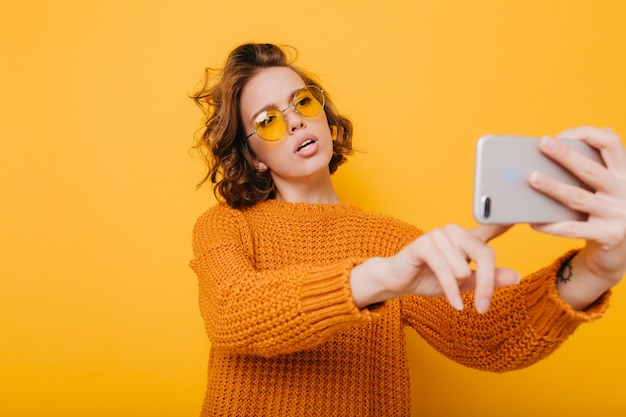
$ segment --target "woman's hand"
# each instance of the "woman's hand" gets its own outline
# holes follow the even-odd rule
[[[495,253],[486,243],[504,232],[511,226],[488,225],[467,231],[456,225],[449,225],[430,232],[419,237],[394,256],[386,258],[373,258],[353,268],[351,278],[352,291],[357,306],[362,307],[389,299],[408,294],[428,296],[445,296],[453,307],[459,310],[464,309],[460,293],[464,291],[475,290],[475,305],[478,312],[483,313],[488,310],[494,288],[514,285],[520,281],[519,273],[509,269],[495,267]],[[477,270],[471,270],[470,261],[475,264]]]
[[[592,192],[580,187],[563,184],[540,173],[532,173],[529,180],[531,186],[577,211],[588,213],[587,221],[569,221],[540,225],[532,225],[534,229],[556,236],[586,239],[586,245],[571,262],[566,276],[561,276],[558,285],[561,297],[575,308],[583,309],[595,301],[600,295],[619,282],[626,271],[626,151],[619,136],[610,129],[601,129],[590,127],[578,127],[561,132],[557,137],[583,140],[600,151],[605,166],[586,158],[555,140],[548,138],[543,139],[540,146],[542,152],[563,166],[596,191]]]

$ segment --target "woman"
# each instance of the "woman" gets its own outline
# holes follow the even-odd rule
[[[587,221],[534,226],[537,230],[554,235],[587,239],[583,249],[566,253],[550,265],[522,280],[514,270],[494,267],[494,253],[486,242],[507,230],[501,226],[484,226],[468,231],[452,224],[428,233],[389,217],[368,213],[352,205],[342,204],[332,185],[331,175],[351,151],[352,125],[339,114],[319,83],[289,60],[283,50],[271,44],[247,44],[234,49],[220,73],[207,72],[204,86],[193,97],[206,111],[207,121],[198,145],[204,152],[210,170],[204,181],[212,181],[216,195],[224,201],[200,216],[193,232],[194,259],[190,263],[198,276],[201,312],[211,344],[207,389],[202,415],[267,416],[319,415],[323,416],[410,415],[409,376],[403,326],[411,326],[436,349],[465,366],[500,372],[525,367],[549,355],[582,323],[601,316],[607,305],[609,289],[620,281],[626,269],[626,153],[613,131],[584,127],[566,131],[561,135],[581,139],[602,151],[606,168],[574,153],[548,137],[542,141],[541,150],[597,190],[596,194],[557,182],[536,172],[529,181],[534,188],[589,216]]]

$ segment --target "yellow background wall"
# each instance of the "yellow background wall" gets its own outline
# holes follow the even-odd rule
[[[208,345],[197,308],[195,276],[189,268],[191,227],[197,216],[214,202],[210,190],[194,191],[204,167],[188,151],[201,116],[188,97],[206,66],[219,66],[233,46],[246,41],[267,41],[297,46],[303,65],[318,73],[340,108],[355,121],[357,154],[335,176],[341,197],[371,210],[393,214],[427,230],[451,222],[472,228],[471,205],[474,141],[484,133],[544,135],[578,124],[612,126],[626,138],[626,2],[603,0],[360,1],[274,2],[242,1],[28,0],[1,3],[0,9],[0,416],[196,416],[202,401]],[[529,369],[499,376],[465,369],[434,353],[409,330],[415,416],[540,416],[625,415],[623,392],[626,299],[624,286],[615,290],[613,306],[603,320],[582,327],[555,355]],[[528,273],[579,243],[541,236],[521,225],[496,242],[500,263]]]

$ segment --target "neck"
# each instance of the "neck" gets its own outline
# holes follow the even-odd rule
[[[315,179],[309,178],[305,180],[295,181],[286,181],[283,179],[273,178],[277,189],[276,199],[287,202],[298,203],[335,204],[341,203],[336,193],[329,174],[322,175]]]

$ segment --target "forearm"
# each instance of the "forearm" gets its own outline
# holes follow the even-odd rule
[[[225,266],[236,262],[227,262],[219,263],[217,259],[227,259],[227,251],[216,250],[192,261],[191,265],[198,275],[199,283],[200,310],[205,322],[205,328],[213,347],[235,354],[251,354],[265,356],[273,356],[308,349],[322,342],[344,327],[369,321],[374,316],[368,311],[361,311],[354,306],[348,281],[350,272],[358,260],[347,260],[323,266],[293,265],[275,270],[257,271],[244,268],[241,261],[238,268],[229,268]]]
[[[584,259],[585,254],[583,250],[564,263],[557,273],[557,289],[562,300],[569,304],[572,308],[579,311],[583,311],[595,302],[612,287],[601,277],[589,270]]]
[[[484,315],[477,314],[473,309],[467,308],[460,312],[452,309],[442,298],[406,297],[402,298],[402,310],[408,324],[419,332],[429,344],[451,359],[464,365],[477,369],[500,372],[523,368],[537,362],[551,353],[574,332],[579,325],[601,317],[608,305],[608,294],[603,295],[585,311],[577,311],[561,299],[555,284],[555,275],[567,256],[551,264],[525,277],[519,285],[498,290],[494,296],[492,308]],[[471,303],[471,294],[463,294],[466,304]]]

